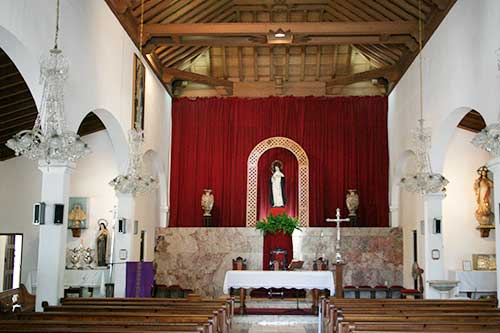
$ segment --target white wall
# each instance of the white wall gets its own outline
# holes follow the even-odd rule
[[[105,202],[91,202],[91,211],[105,216],[112,200],[109,195],[108,176],[118,171],[125,172],[127,167],[127,132],[131,125],[133,70],[133,56],[139,52],[109,8],[103,0],[61,0],[61,28],[59,46],[70,62],[70,72],[65,91],[66,121],[70,129],[76,131],[86,114],[94,110],[104,123],[111,139],[112,152],[100,146],[102,139],[87,138],[96,156],[80,161],[70,184],[76,193],[106,196]],[[40,103],[42,91],[38,81],[39,69],[39,60],[52,47],[55,21],[55,0],[1,0],[0,5],[0,46],[17,66],[27,83],[36,103]],[[28,273],[36,270],[38,229],[31,225],[32,204],[40,200],[41,176],[34,163],[23,158],[15,158],[0,163],[0,232],[15,232],[25,234],[22,282],[26,282]],[[171,98],[161,83],[146,64],[145,111],[145,150],[151,149],[157,151],[163,172],[163,205],[167,206],[168,179],[170,160],[171,112]],[[114,169],[101,170],[91,162],[104,156],[109,166],[109,160],[114,159]],[[90,241],[92,236],[89,231],[84,237],[84,242]],[[79,183],[77,178],[87,174],[87,179]],[[105,177],[107,183],[101,184]]]
[[[497,34],[500,29],[500,0],[458,0],[431,38],[423,50],[423,84],[424,116],[427,126],[431,126],[433,131],[431,159],[434,171],[442,172],[447,149],[459,121],[471,109],[478,110],[488,123],[497,121],[500,108],[500,78],[497,70],[495,50],[500,49],[500,39]],[[389,96],[389,139],[391,184],[399,182],[398,164],[405,151],[410,148],[410,130],[416,126],[419,115],[418,100],[419,96],[418,59],[411,66]],[[411,196],[403,195],[399,203],[399,213],[400,219],[409,211],[422,209],[421,201]],[[451,220],[443,220],[443,230],[454,228]],[[459,205],[459,202],[450,200],[451,189],[445,201],[451,205]],[[454,249],[445,249],[444,258]],[[460,191],[470,191],[470,183]],[[406,247],[412,245],[405,242],[405,255],[409,251]],[[466,161],[470,157],[462,154],[462,161]],[[405,276],[411,273],[405,270]],[[405,256],[405,261],[412,258]],[[391,198],[399,197],[391,194]]]
[[[88,229],[82,229],[80,237],[73,237],[71,230],[68,230],[67,241],[67,248],[72,248],[80,246],[96,248],[96,237],[99,229],[97,221],[101,218],[108,220],[108,230],[113,222],[113,211],[117,202],[116,196],[112,187],[108,185],[109,181],[117,175],[117,167],[113,158],[113,148],[109,137],[106,131],[101,131],[84,137],[85,141],[93,147],[92,154],[80,162],[77,169],[74,170],[71,178],[70,197],[87,197],[89,202],[88,213]],[[67,208],[71,211],[71,206]]]
[[[488,238],[481,238],[479,232],[476,228],[478,224],[474,217],[474,213],[477,207],[473,186],[475,180],[478,176],[476,170],[489,161],[489,154],[484,151],[473,146],[470,142],[475,134],[458,128],[453,136],[448,149],[444,166],[444,171],[450,183],[447,189],[447,197],[443,204],[443,220],[446,226],[443,231],[445,251],[445,270],[462,270],[462,260],[472,260],[471,255],[475,253],[495,253],[495,231],[493,230]]]

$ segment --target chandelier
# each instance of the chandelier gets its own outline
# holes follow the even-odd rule
[[[440,192],[445,190],[445,186],[450,182],[444,176],[438,173],[433,173],[430,161],[429,154],[431,147],[431,128],[424,128],[423,109],[422,67],[422,23],[420,14],[419,19],[419,68],[420,100],[420,118],[418,127],[412,131],[412,144],[416,157],[416,169],[414,174],[401,178],[401,186],[408,191],[423,194]],[[419,11],[421,14],[421,0],[419,2]]]
[[[34,126],[31,130],[23,130],[7,141],[6,146],[15,151],[16,156],[22,155],[32,160],[44,161],[49,164],[53,161],[66,162],[74,162],[90,153],[88,146],[82,141],[77,133],[67,130],[64,118],[64,83],[68,76],[69,66],[67,60],[63,57],[62,52],[58,47],[59,19],[60,6],[58,0],[57,5],[56,27],[54,45],[53,49],[49,50],[49,56],[42,60],[40,66],[40,83],[43,84],[43,91],[41,105]]]
[[[485,150],[493,155],[493,157],[500,157],[500,123],[493,123],[484,128],[480,133],[475,136],[471,142],[475,147],[481,148]]]
[[[117,191],[121,193],[130,194],[142,193],[150,191],[156,187],[157,181],[154,177],[142,174],[143,133],[142,129],[138,131],[137,127],[129,131],[129,161],[126,175],[120,175],[114,178],[109,184]]]

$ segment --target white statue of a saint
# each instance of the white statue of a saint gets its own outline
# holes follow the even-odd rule
[[[285,176],[281,171],[283,166],[282,161],[276,160],[271,164],[271,169],[272,175],[270,179],[270,201],[272,207],[284,207],[286,202],[285,193]]]

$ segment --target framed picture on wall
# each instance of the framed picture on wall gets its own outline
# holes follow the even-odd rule
[[[73,237],[80,237],[80,233],[82,229],[86,229],[88,226],[89,210],[88,197],[69,197],[68,216],[68,229],[72,230]]]
[[[145,98],[145,67],[137,55],[134,55],[133,89],[132,114],[132,128],[136,128],[140,130],[144,130],[144,120]]]

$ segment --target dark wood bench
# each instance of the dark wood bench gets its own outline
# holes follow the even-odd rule
[[[0,293],[0,318],[10,317],[14,312],[29,312],[34,311],[35,307],[35,296],[29,293],[26,288],[22,283],[19,288],[8,290]]]

